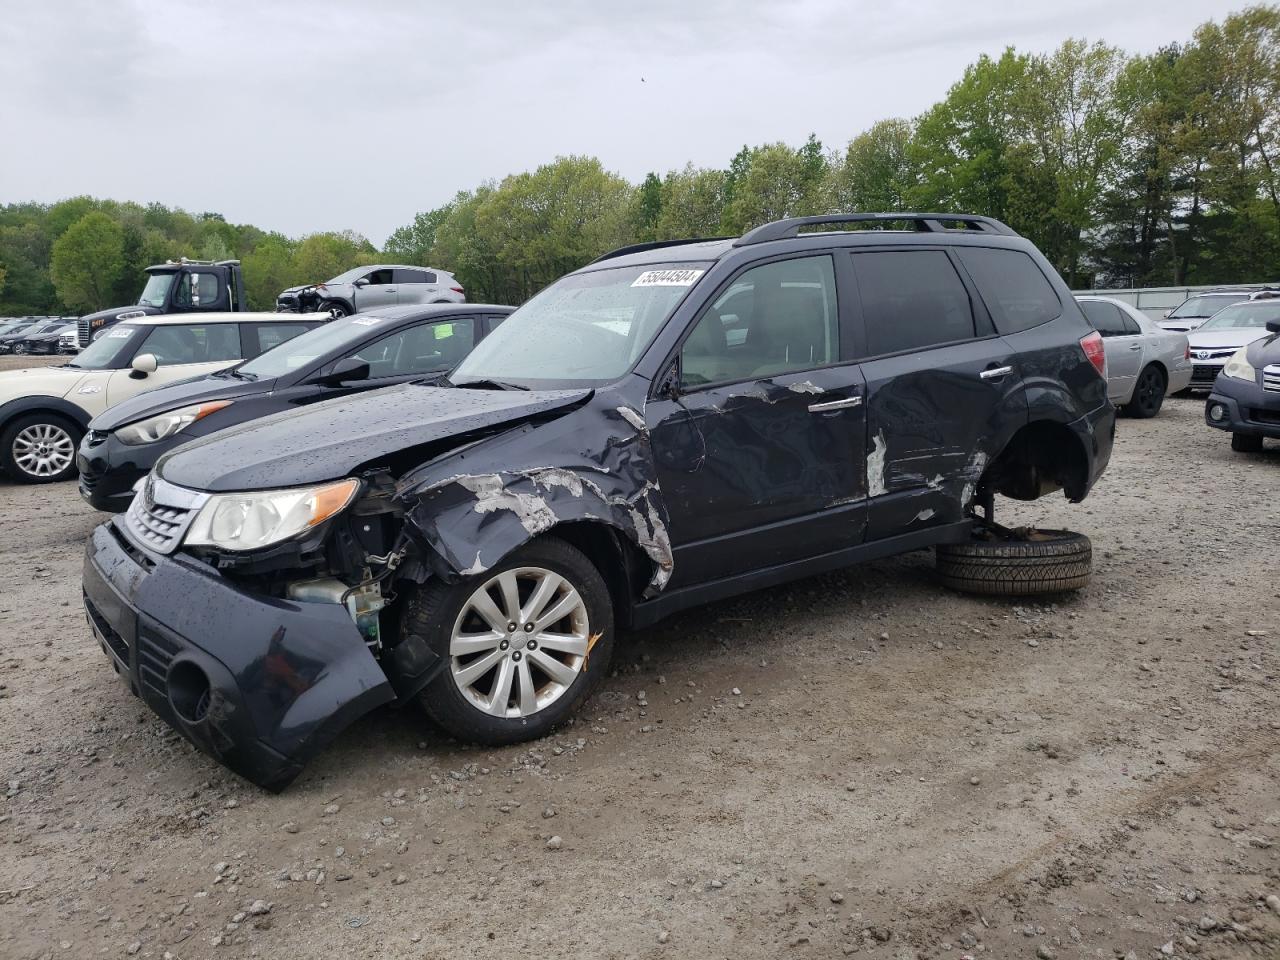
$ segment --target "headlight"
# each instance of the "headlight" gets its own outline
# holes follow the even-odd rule
[[[1242,347],[1228,359],[1222,371],[1227,377],[1256,382],[1256,369],[1250,365],[1246,358],[1247,347]]]
[[[184,538],[187,545],[207,545],[234,551],[253,550],[298,536],[340,512],[350,504],[360,485],[356,478],[318,486],[265,491],[214,495],[203,505]]]
[[[124,443],[130,445],[139,445],[155,442],[177,434],[187,426],[215,412],[231,405],[231,401],[215,401],[175,409],[156,416],[127,425],[116,430],[116,436]]]

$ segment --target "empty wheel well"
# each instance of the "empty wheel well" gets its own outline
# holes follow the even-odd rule
[[[1080,441],[1071,430],[1060,424],[1048,421],[1037,421],[1021,428],[986,470],[979,488],[1020,500],[1033,500],[1060,489],[1074,502],[1083,499],[1087,486],[1088,460]]]
[[[596,566],[608,586],[613,603],[615,622],[620,626],[630,626],[631,609],[653,572],[654,564],[637,545],[628,540],[608,525],[586,521],[575,521],[556,525],[548,535],[562,539],[581,550]]]

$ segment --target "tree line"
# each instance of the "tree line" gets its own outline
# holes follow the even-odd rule
[[[777,143],[743,147],[724,168],[685,166],[632,184],[589,156],[571,156],[464,191],[392,233],[382,251],[355,232],[320,233],[298,239],[226,222],[220,215],[80,197],[50,205],[26,203],[0,207],[0,314],[94,309],[136,299],[143,267],[170,257],[241,258],[251,306],[269,309],[281,288],[327,278],[352,266],[385,260],[434,266],[454,272],[473,301],[520,303],[552,280],[614,247],[647,240],[735,235],[771,219],[836,211],[930,211],[979,213],[999,218],[1036,243],[1073,287],[1209,284],[1276,279],[1280,271],[1280,5],[1260,5],[1199,26],[1190,39],[1137,57],[1101,42],[1072,39],[1043,55],[1008,50],[973,62],[942,100],[916,118],[885,118],[834,151],[812,136],[800,146]]]

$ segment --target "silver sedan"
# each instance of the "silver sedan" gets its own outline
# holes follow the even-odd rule
[[[1187,334],[1164,331],[1138,310],[1117,299],[1100,296],[1078,296],[1077,300],[1090,323],[1102,335],[1106,355],[1109,399],[1128,415],[1140,418],[1154,417],[1160,410],[1166,395],[1188,389],[1192,371]]]

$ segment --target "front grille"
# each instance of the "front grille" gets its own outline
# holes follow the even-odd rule
[[[86,611],[94,626],[114,653],[127,667],[129,663],[129,651],[127,643],[122,635],[112,627],[88,597],[84,594],[84,603]]]
[[[142,489],[134,497],[125,515],[125,528],[138,542],[149,549],[162,554],[172,553],[177,547],[199,508],[208,500],[208,495],[172,485],[151,475],[147,478]]]
[[[1194,382],[1209,383],[1215,380],[1218,374],[1222,370],[1222,366],[1218,365],[1197,364],[1193,366],[1191,381]]]
[[[137,655],[138,675],[141,682],[156,692],[167,697],[167,676],[169,667],[178,650],[177,646],[160,636],[139,630],[137,641]]]
[[[1280,392],[1280,364],[1272,364],[1264,367],[1262,374],[1262,381],[1264,390],[1271,391]]]
[[[86,318],[82,318],[77,321],[77,332],[79,343],[81,347],[87,347],[90,342],[90,321]]]
[[[1255,422],[1273,424],[1280,424],[1280,411],[1257,408],[1251,408],[1249,412],[1249,419]]]

